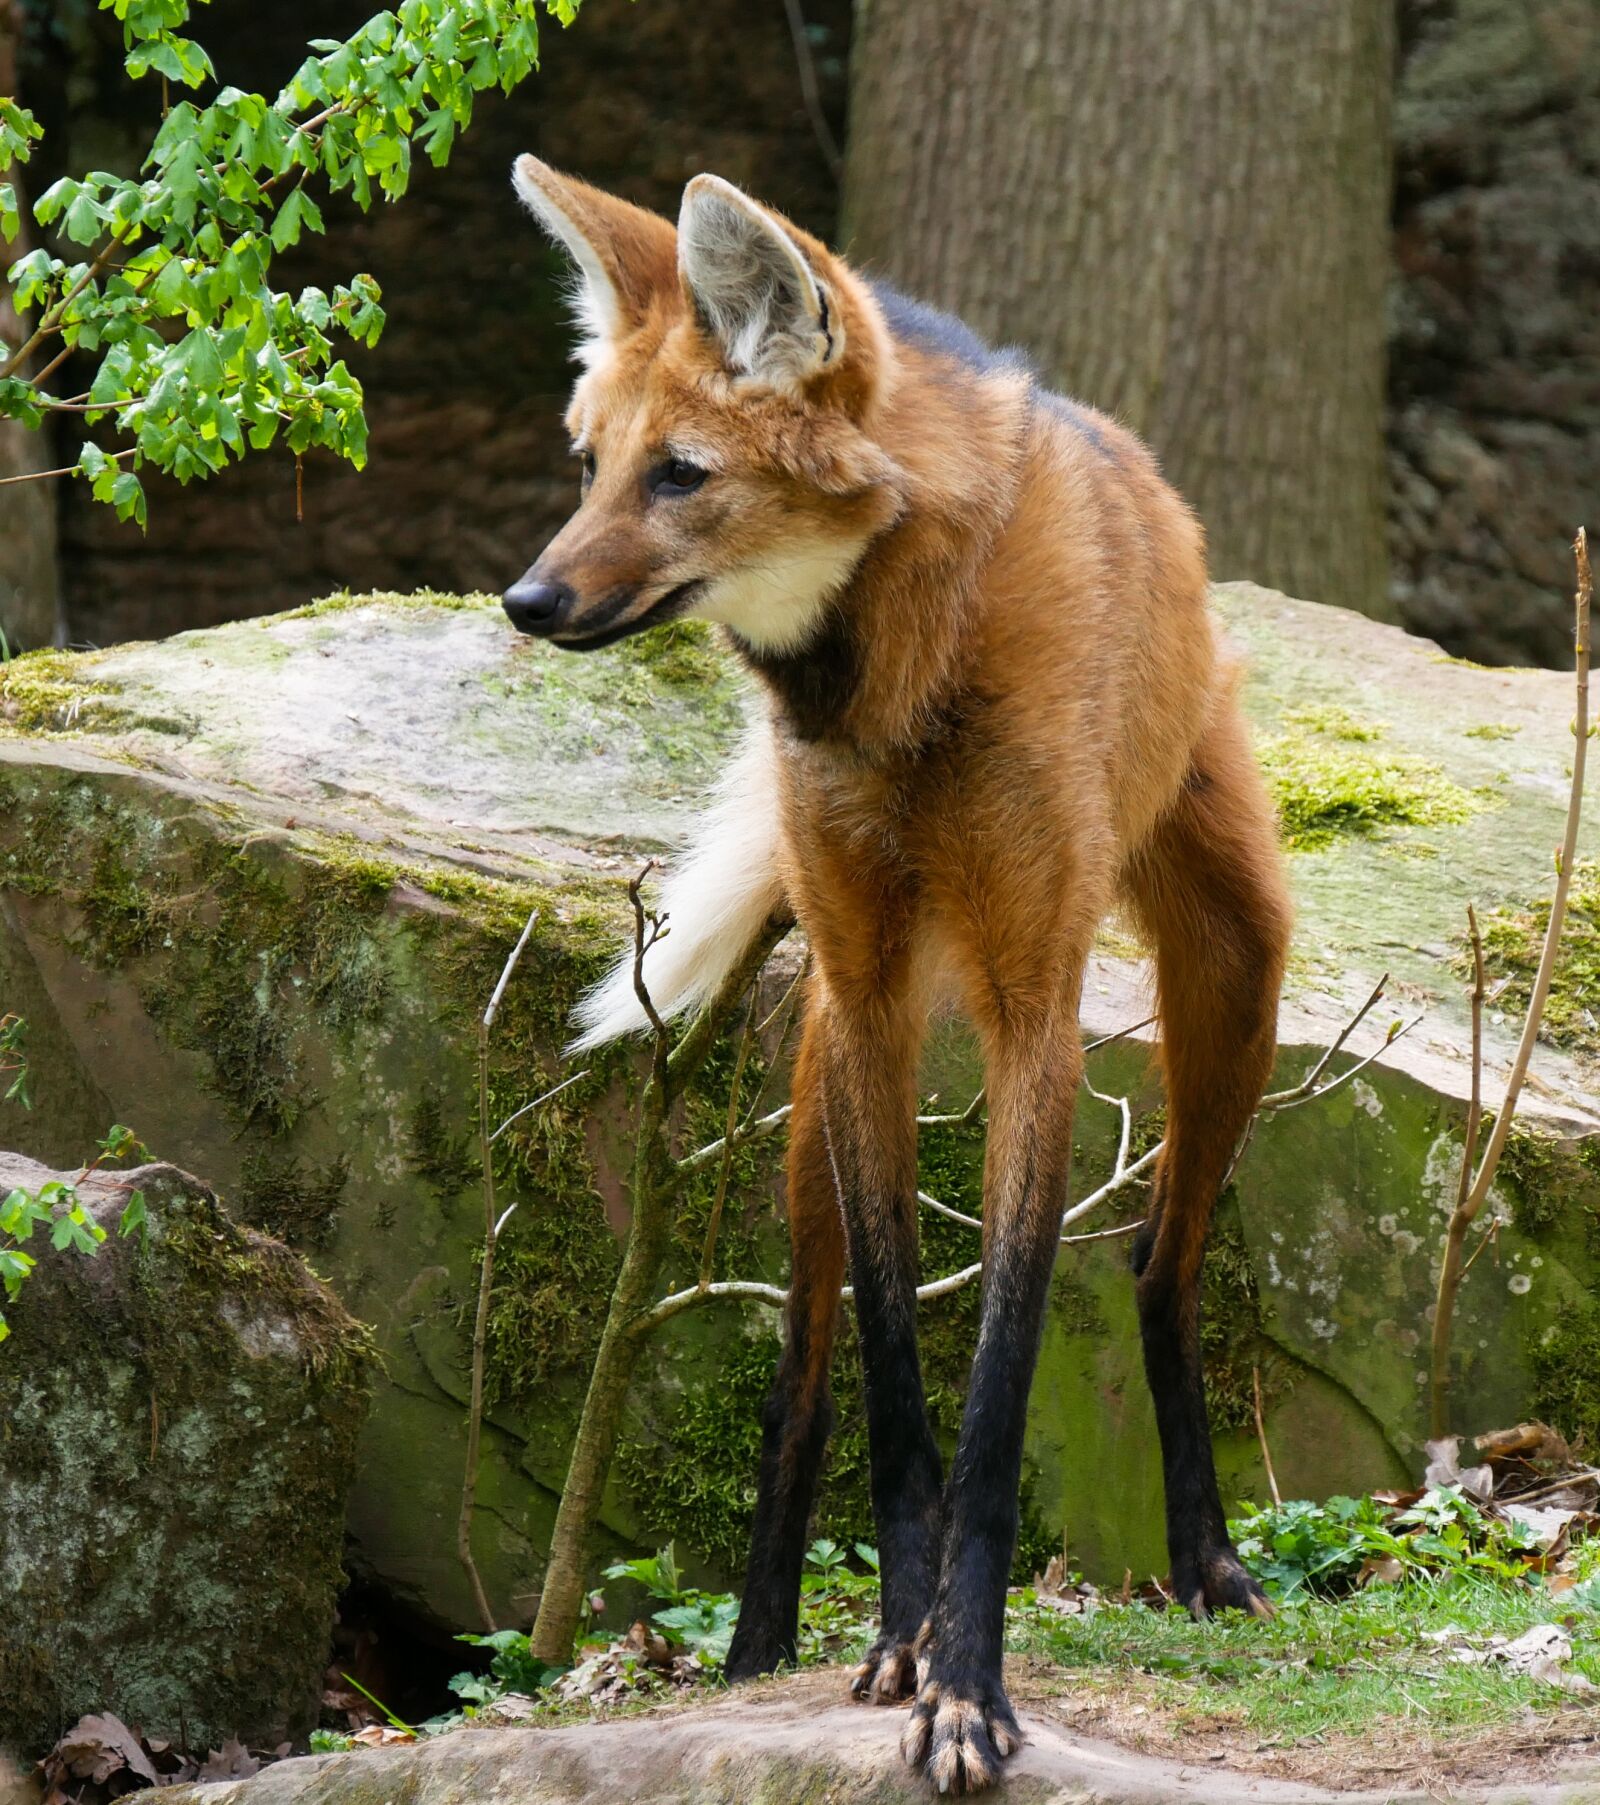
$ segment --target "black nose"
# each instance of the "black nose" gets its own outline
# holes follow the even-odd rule
[[[574,601],[574,592],[566,585],[543,582],[524,577],[505,592],[503,599],[504,610],[511,622],[519,631],[538,634],[550,631],[562,609]]]

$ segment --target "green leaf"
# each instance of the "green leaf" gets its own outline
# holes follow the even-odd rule
[[[47,226],[52,224],[63,212],[75,203],[82,190],[82,184],[72,178],[62,177],[48,187],[34,203],[34,217],[39,224]]]
[[[78,465],[78,471],[92,482],[96,478],[111,466],[111,461],[97,444],[90,440],[85,442],[81,450]]]
[[[162,266],[146,291],[151,304],[160,314],[167,315],[187,312],[198,298],[192,279],[188,276],[181,258],[173,256]]]
[[[22,378],[11,377],[0,379],[0,418],[19,420],[25,428],[34,429],[40,426],[45,416],[37,390],[32,383]]]
[[[187,376],[191,388],[206,391],[216,389],[224,379],[224,366],[213,335],[207,328],[195,328],[184,337],[169,355],[169,365]]]
[[[137,1232],[144,1241],[148,1239],[148,1214],[145,1193],[137,1188],[130,1195],[119,1220],[118,1233],[121,1238]]]
[[[303,227],[317,233],[323,232],[323,221],[320,211],[302,186],[297,186],[290,191],[273,221],[271,229],[271,239],[275,249],[281,251],[298,242]]]
[[[112,486],[110,500],[120,521],[133,518],[142,529],[147,525],[147,503],[140,479],[131,471],[124,470],[119,473]]]

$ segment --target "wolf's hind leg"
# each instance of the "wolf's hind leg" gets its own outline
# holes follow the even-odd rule
[[[843,1226],[830,1167],[818,1093],[817,1048],[810,1040],[802,1045],[793,1080],[787,1200],[792,1256],[784,1348],[765,1411],[757,1503],[740,1616],[724,1670],[732,1680],[754,1677],[796,1658],[800,1579],[810,1511],[832,1421],[829,1377],[845,1262]]]
[[[1131,864],[1127,880],[1135,908],[1155,948],[1168,1125],[1147,1221],[1135,1244],[1134,1263],[1144,1356],[1162,1444],[1169,1551],[1175,1595],[1197,1616],[1228,1605],[1268,1614],[1262,1589],[1246,1574],[1228,1537],[1214,1469],[1200,1351],[1200,1287],[1205,1246],[1218,1193],[1269,1075],[1274,1055],[1277,1006],[1291,922],[1271,813],[1241,725],[1229,715],[1203,741],[1182,795]]]

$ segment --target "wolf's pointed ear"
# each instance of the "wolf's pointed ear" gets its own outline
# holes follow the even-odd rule
[[[521,198],[551,236],[571,255],[579,280],[572,299],[586,340],[579,353],[590,364],[606,345],[640,325],[654,296],[671,289],[676,280],[676,235],[670,221],[557,171],[526,153],[513,164],[513,184]]]
[[[792,388],[838,360],[843,348],[842,322],[825,285],[795,239],[778,219],[721,178],[701,173],[688,184],[684,194],[677,231],[678,267],[685,287],[705,327],[717,341],[731,371],[782,388]]]

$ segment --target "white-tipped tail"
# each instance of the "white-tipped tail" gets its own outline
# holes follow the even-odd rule
[[[761,722],[720,781],[714,800],[690,847],[672,866],[663,885],[661,911],[667,918],[667,932],[645,956],[643,976],[657,1011],[665,1020],[683,1014],[710,998],[752,942],[764,921],[784,900],[778,865],[778,806],[775,750],[769,725]],[[634,989],[632,946],[611,973],[583,999],[574,1013],[579,1032],[566,1051],[581,1053],[621,1036],[646,1030],[649,1024]]]

